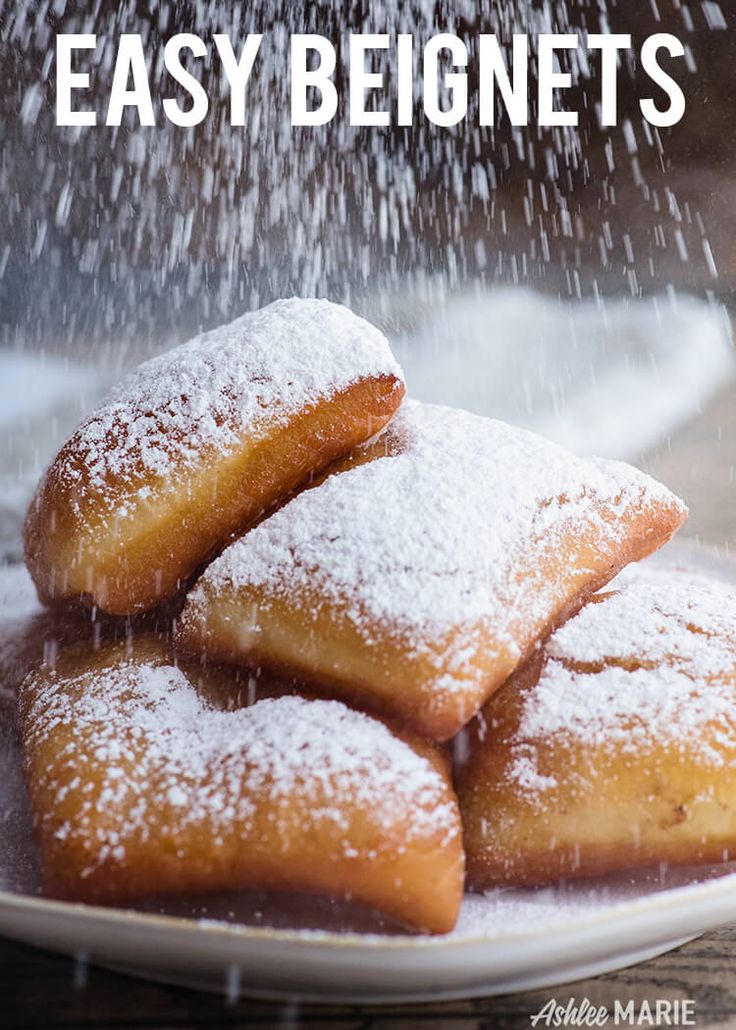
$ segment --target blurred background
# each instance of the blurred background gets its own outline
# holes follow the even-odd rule
[[[576,449],[637,460],[685,496],[692,509],[690,533],[721,547],[736,541],[736,412],[729,314],[736,283],[736,141],[731,71],[736,65],[736,15],[712,0],[539,0],[323,2],[305,5],[279,0],[232,3],[221,0],[0,0],[0,557],[18,558],[20,523],[33,483],[57,444],[115,377],[144,356],[282,295],[319,295],[346,302],[382,326],[398,350],[414,394],[527,424]],[[621,60],[618,127],[600,129],[596,109],[600,87],[596,61],[564,58],[575,83],[563,102],[581,113],[578,129],[538,129],[533,108],[528,129],[512,129],[501,112],[495,129],[479,129],[472,100],[466,120],[453,129],[434,127],[421,115],[421,77],[417,77],[417,115],[413,129],[350,129],[345,114],[321,129],[290,127],[288,34],[309,31],[329,36],[346,56],[348,32],[413,32],[418,49],[436,31],[456,32],[470,43],[480,33],[609,31],[633,35],[634,51]],[[191,63],[212,99],[205,123],[189,130],[167,124],[157,98],[176,94],[162,64],[164,40],[179,31],[229,33],[236,49],[247,32],[265,32],[248,99],[245,128],[232,128],[217,56]],[[101,125],[81,130],[54,126],[55,33],[95,32],[99,39],[91,74]],[[103,126],[117,40],[121,32],[142,33],[159,125],[142,129],[128,115],[119,129]],[[685,118],[671,130],[656,130],[643,121],[638,101],[653,92],[635,57],[643,38],[655,31],[674,32],[686,45],[686,57],[665,64],[688,98]],[[375,63],[391,77],[390,56]],[[341,66],[337,82],[344,98],[346,75]]]

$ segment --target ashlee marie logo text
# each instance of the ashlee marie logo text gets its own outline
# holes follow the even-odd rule
[[[618,1026],[653,1027],[696,1027],[695,1012],[695,1001],[691,999],[675,1000],[636,1001],[632,999],[625,1001],[615,1000],[612,1008],[596,1005],[587,998],[580,1000],[571,997],[565,1005],[553,997],[537,1012],[530,1017],[531,1027],[595,1027]]]

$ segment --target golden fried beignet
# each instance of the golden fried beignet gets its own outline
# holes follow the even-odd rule
[[[382,723],[336,702],[281,695],[234,711],[217,710],[166,657],[158,643],[138,642],[131,654],[122,646],[108,647],[91,658],[68,652],[60,656],[55,671],[43,669],[27,678],[19,694],[25,769],[42,856],[45,888],[52,896],[92,902],[118,903],[153,895],[202,893],[245,888],[308,893],[352,899],[427,932],[448,932],[455,924],[463,888],[462,832],[447,761],[431,744],[397,737]]]
[[[686,509],[668,490],[634,469],[620,463],[582,460],[531,433],[461,411],[407,402],[380,439],[345,462],[340,471],[297,497],[234,544],[209,567],[187,599],[174,639],[181,653],[287,671],[357,705],[388,714],[438,741],[454,736],[543,636],[626,564],[660,547],[685,519]]]
[[[457,776],[465,833],[469,881],[476,889],[502,884],[538,884],[660,864],[714,863],[736,857],[736,593],[731,586],[678,572],[637,572],[636,577],[625,578],[616,591],[599,595],[551,637],[542,653],[518,673],[492,698],[467,732],[469,752]]]
[[[346,309],[325,300],[291,300],[274,303],[148,361],[113,391],[108,401],[82,424],[48,468],[29,510],[25,530],[26,561],[44,602],[85,597],[106,612],[123,615],[148,609],[173,595],[201,564],[310,477],[378,432],[399,407],[404,390],[400,371],[381,332]]]

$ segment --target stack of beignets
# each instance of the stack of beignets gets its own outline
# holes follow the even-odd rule
[[[460,411],[403,401],[403,378],[381,333],[345,309],[322,301],[281,301],[141,366],[62,448],[40,485],[25,527],[27,562],[43,601],[100,609],[136,634],[98,648],[69,644],[28,676],[19,693],[25,765],[49,894],[86,901],[128,902],[150,895],[253,888],[348,897],[425,932],[446,932],[457,920],[467,852],[471,886],[534,882],[661,861],[706,861],[731,842],[726,778],[707,748],[732,761],[717,718],[729,711],[726,628],[705,585],[655,588],[671,607],[648,601],[643,579],[610,595],[596,594],[626,565],[662,547],[685,520],[686,508],[663,485],[622,463],[581,459],[531,433]],[[682,713],[697,710],[706,692],[714,719],[693,720],[702,754],[659,739],[652,705],[621,709],[634,678],[661,675],[676,676]],[[467,733],[457,803],[443,743]],[[657,739],[669,757],[648,795],[642,781]],[[633,642],[615,627],[635,625],[635,605],[657,614]],[[623,741],[635,723],[641,750],[625,775]],[[662,656],[663,631],[678,621],[677,656]],[[586,683],[614,674],[627,687],[588,691]],[[603,613],[607,637],[620,647],[597,659]],[[600,735],[590,705],[594,699],[612,736]],[[684,657],[684,633],[696,640],[697,660]],[[684,793],[690,774],[699,798]],[[150,611],[148,624],[128,620]],[[181,603],[172,634],[166,626]]]
[[[303,493],[233,545],[209,567],[186,602],[175,640],[182,653],[281,669],[330,688],[338,696],[396,718],[437,741],[453,737],[550,629],[625,565],[659,548],[683,521],[683,507],[666,489],[627,465],[582,460],[532,433],[461,411],[407,401],[383,437],[316,488]]]

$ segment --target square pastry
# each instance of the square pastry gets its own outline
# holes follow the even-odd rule
[[[270,695],[238,707],[238,687],[231,670],[228,693],[225,670],[189,670],[172,664],[165,639],[145,635],[91,652],[88,647],[65,648],[53,668],[45,664],[25,680],[19,697],[25,769],[41,856],[45,892],[51,896],[90,903],[122,904],[147,898],[248,890],[291,893],[350,900],[421,931],[446,932],[454,926],[462,897],[464,864],[460,818],[446,754],[437,746],[408,734],[396,735],[382,722],[336,702],[283,694],[272,681]]]
[[[458,410],[408,402],[378,440],[358,451],[318,485],[304,492],[235,543],[208,568],[188,598],[176,632],[176,647],[190,656],[287,672],[338,698],[397,719],[436,740],[452,738],[549,632],[627,564],[661,547],[686,519],[686,507],[666,488],[630,466],[618,462],[582,459],[527,431]]]
[[[293,298],[245,315],[147,361],[113,389],[107,400],[83,422],[55,457],[38,486],[25,523],[26,562],[44,603],[84,601],[113,616],[147,611],[174,596],[199,567],[296,490],[381,430],[399,407],[404,391],[402,376],[383,333],[339,304]]]
[[[463,760],[456,769],[463,818],[469,881],[473,888],[539,884],[611,874],[630,869],[676,865],[726,862],[736,855],[736,596],[733,586],[682,571],[638,570],[596,597],[552,636],[546,645],[489,702],[468,730]]]

